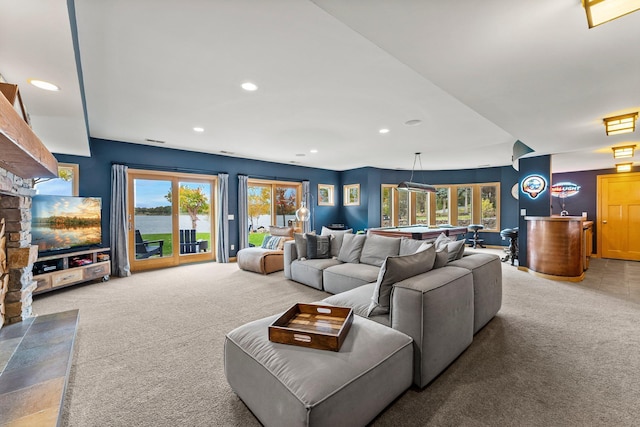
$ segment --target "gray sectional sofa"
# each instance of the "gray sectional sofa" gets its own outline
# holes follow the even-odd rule
[[[502,297],[502,275],[500,258],[496,255],[465,251],[464,241],[451,241],[443,235],[430,246],[421,241],[373,235],[334,234],[329,237],[329,250],[326,237],[305,242],[300,235],[295,235],[295,240],[286,242],[284,248],[284,273],[286,278],[335,294],[321,301],[325,304],[352,307],[354,313],[404,333],[413,339],[413,383],[419,387],[424,387],[449,366],[471,343],[475,334],[494,317],[501,307]],[[306,248],[314,250],[314,257],[307,257]],[[317,257],[316,248],[322,257]]]

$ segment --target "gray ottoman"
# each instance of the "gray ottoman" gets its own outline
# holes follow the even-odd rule
[[[268,338],[268,327],[279,315],[247,323],[227,334],[224,351],[225,374],[232,389],[245,403],[262,424],[269,426],[364,426],[412,384],[413,355],[412,339],[405,334],[356,315],[349,333],[339,352],[319,350],[284,344],[272,343]]]

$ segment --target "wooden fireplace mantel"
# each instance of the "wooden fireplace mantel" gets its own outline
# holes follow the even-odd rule
[[[0,154],[0,167],[24,179],[43,177],[49,178],[58,176],[57,161],[11,104],[4,95],[0,94]]]

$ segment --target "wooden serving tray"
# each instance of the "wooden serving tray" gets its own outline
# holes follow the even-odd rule
[[[324,350],[339,351],[353,322],[353,312],[351,308],[311,304],[297,303],[269,326],[269,340],[273,342],[300,346]]]

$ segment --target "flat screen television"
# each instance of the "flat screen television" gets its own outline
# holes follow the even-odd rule
[[[102,243],[101,218],[101,197],[83,197],[48,195],[35,195],[32,201],[32,244],[38,245],[38,249],[40,254],[83,249],[98,245]]]

